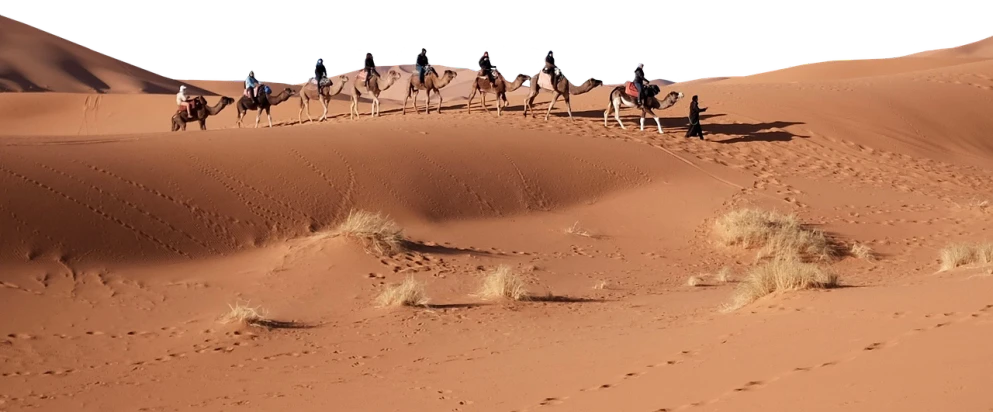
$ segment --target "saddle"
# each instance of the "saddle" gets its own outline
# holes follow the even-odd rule
[[[551,75],[543,71],[538,74],[538,83],[537,81],[539,87],[548,90],[556,90],[552,82]],[[561,72],[556,67],[555,74],[557,78],[561,78]]]
[[[254,92],[256,99],[260,95],[260,91],[261,92],[267,95],[271,94],[271,90],[268,85],[259,84],[254,87]],[[249,93],[249,89],[245,89],[244,93],[243,93],[245,97],[252,98],[252,94]]]
[[[627,81],[629,82],[625,82],[625,93],[630,97],[634,98],[638,98],[639,96],[638,90],[636,86],[633,82]]]
[[[204,101],[202,97],[198,97],[187,100],[190,106],[190,112],[194,112],[198,110],[203,107]],[[177,106],[176,114],[182,113],[186,113],[186,109],[181,106]]]
[[[313,84],[319,87],[320,88],[327,87],[333,85],[333,83],[330,78],[323,78],[320,83],[318,85],[316,79],[312,77],[312,78],[309,79],[309,84]]]

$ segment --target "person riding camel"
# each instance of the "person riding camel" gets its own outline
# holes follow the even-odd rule
[[[319,94],[321,94],[322,86],[322,80],[327,79],[327,72],[325,67],[323,64],[323,60],[319,58],[316,65],[315,72],[315,80]]]
[[[496,67],[491,64],[488,52],[485,52],[479,61],[479,65],[481,69],[481,74],[485,75],[489,80],[491,84],[495,83],[495,78],[491,71]]]
[[[428,70],[429,63],[428,58],[426,55],[426,49],[422,48],[421,53],[417,56],[416,63],[416,69],[418,73],[419,77],[420,83],[423,84],[425,80],[426,71]]]
[[[254,71],[250,71],[250,72],[245,82],[246,96],[250,97],[257,105],[257,101],[258,103],[256,89],[260,84],[257,80],[254,75]]]
[[[641,108],[645,100],[644,91],[644,87],[647,83],[643,70],[643,64],[639,64],[637,69],[635,71],[635,75],[634,84],[638,91],[637,106]]]
[[[364,69],[366,73],[365,85],[367,89],[370,83],[369,83],[374,74],[377,76],[379,76],[373,57],[372,53],[367,53],[365,60],[365,65]]]
[[[545,59],[545,66],[543,72],[549,75],[551,79],[551,83],[554,85],[556,82],[556,68],[553,52],[549,51]]]
[[[185,109],[187,114],[189,118],[193,118],[191,111],[192,104],[191,100],[185,93],[186,87],[185,85],[181,85],[178,92],[176,96],[176,100],[179,107]]]

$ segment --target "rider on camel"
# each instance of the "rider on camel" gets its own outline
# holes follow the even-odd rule
[[[376,66],[371,53],[367,53],[365,60],[365,64],[364,69],[366,73],[365,85],[367,89],[369,87],[369,83],[374,73],[375,73],[376,77],[380,75],[376,69]]]
[[[318,89],[318,93],[321,94],[321,88],[322,80],[327,79],[327,72],[325,67],[323,64],[323,60],[319,58],[316,65],[315,72],[315,81]]]
[[[647,83],[643,70],[643,64],[639,64],[637,69],[635,71],[635,75],[634,84],[638,91],[637,106],[642,107],[644,100],[644,87]]]
[[[489,80],[491,84],[495,83],[495,78],[491,71],[496,67],[491,64],[488,52],[485,52],[479,61],[479,65],[481,69],[481,73],[486,76]]]
[[[555,62],[552,51],[549,51],[545,59],[545,66],[543,72],[550,75],[551,81],[554,87],[556,80],[556,67]]]
[[[185,94],[186,86],[182,84],[179,89],[179,93],[177,93],[176,98],[177,103],[180,107],[185,109],[187,114],[189,118],[193,118],[191,111],[192,104],[191,99]]]
[[[245,82],[246,94],[249,97],[257,104],[257,98],[256,87],[260,84],[257,80],[254,75],[254,71],[250,71],[250,72]]]
[[[422,48],[421,53],[417,56],[416,61],[416,69],[418,73],[419,77],[420,83],[423,84],[425,80],[426,71],[428,70],[429,63],[428,58],[426,55],[426,49]]]

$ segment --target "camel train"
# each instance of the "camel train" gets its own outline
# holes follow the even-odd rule
[[[316,121],[321,122],[328,119],[328,109],[331,99],[347,88],[351,90],[350,98],[349,119],[360,118],[359,98],[367,94],[371,99],[369,117],[380,117],[380,95],[403,77],[397,69],[390,69],[383,78],[376,71],[361,71],[355,76],[324,77],[320,84],[313,78],[298,86],[299,92],[288,87],[273,96],[270,86],[262,84],[255,85],[256,99],[250,97],[249,90],[237,101],[224,95],[214,106],[209,106],[203,95],[190,99],[191,117],[183,107],[173,114],[172,131],[186,130],[186,124],[195,121],[206,131],[206,118],[217,114],[227,106],[236,103],[238,128],[242,127],[244,118],[250,110],[256,112],[255,128],[259,128],[262,112],[266,114],[268,126],[272,127],[271,108],[294,97],[300,98],[299,124],[303,124],[302,114],[306,111],[309,123],[315,121],[310,112],[310,101],[315,100],[321,103],[322,113]],[[480,70],[471,82],[466,111],[470,114],[473,101],[479,94],[481,106],[485,112],[491,112],[486,103],[486,94],[494,94],[496,102],[496,114],[498,118],[509,105],[507,94],[517,90],[530,81],[530,90],[523,103],[523,115],[535,118],[534,100],[543,91],[553,94],[543,118],[547,121],[559,97],[565,102],[567,116],[572,120],[571,96],[584,94],[604,84],[593,77],[576,86],[556,67],[553,75],[544,70],[533,76],[520,74],[510,82],[494,68],[490,71],[492,78]],[[619,115],[621,108],[641,108],[640,124],[642,132],[647,114],[655,120],[659,133],[663,132],[660,120],[654,111],[666,109],[676,104],[684,95],[674,91],[659,99],[661,91],[658,85],[644,85],[643,102],[638,106],[638,90],[632,82],[627,82],[622,86],[617,86],[610,92],[607,107],[604,113],[604,125],[609,128],[608,119],[611,112],[622,129],[626,129]],[[443,100],[440,90],[453,82],[458,75],[455,71],[446,70],[440,75],[432,66],[426,66],[423,83],[416,72],[409,75],[401,115],[406,115],[408,103],[412,96],[413,112],[421,113],[418,100],[421,91],[425,92],[424,114],[431,114],[431,93],[438,94],[436,112],[441,113]],[[367,82],[366,73],[371,75]]]

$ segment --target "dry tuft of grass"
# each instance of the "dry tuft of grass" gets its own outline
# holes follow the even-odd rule
[[[483,298],[488,300],[497,299],[508,299],[516,301],[527,300],[529,296],[525,283],[521,276],[510,267],[505,265],[501,265],[491,272],[487,274],[478,295]]]
[[[410,306],[425,306],[428,302],[426,295],[424,284],[418,281],[409,275],[404,281],[398,284],[387,286],[376,299],[377,305],[381,307]]]
[[[687,281],[687,285],[691,287],[703,286],[704,285],[704,281],[702,277],[696,276],[690,276]]]
[[[580,226],[578,220],[570,227],[566,229],[566,233],[568,234],[596,239],[600,237],[589,230]]]
[[[262,327],[267,325],[270,321],[268,314],[265,310],[260,307],[252,307],[247,303],[238,303],[234,305],[229,305],[230,311],[221,317],[220,322],[224,324],[237,323],[250,326]]]
[[[730,267],[724,267],[718,271],[714,276],[716,281],[720,283],[727,283],[732,281],[733,275],[732,271]]]
[[[876,256],[874,252],[871,247],[865,244],[859,242],[855,242],[851,247],[850,254],[856,258],[868,261],[876,261]]]
[[[795,257],[784,257],[774,259],[752,269],[739,285],[732,296],[732,302],[724,307],[725,312],[733,311],[745,306],[767,295],[777,292],[791,291],[809,289],[823,289],[837,287],[839,281],[838,277],[816,265],[803,262]]]
[[[746,248],[759,248],[758,254],[759,258],[798,257],[804,260],[818,259],[826,260],[836,256],[836,251],[826,235],[821,231],[804,227],[795,215],[786,215],[775,212],[756,209],[741,209],[727,213],[716,220],[714,224],[714,233],[725,246],[738,246]]]
[[[605,280],[599,280],[593,287],[594,290],[602,290],[607,289],[609,283]]]
[[[404,237],[402,229],[396,222],[381,214],[364,211],[352,211],[346,219],[332,232],[330,236],[341,236],[358,240],[362,242],[368,252],[380,256],[391,256],[404,250]]]
[[[993,264],[993,243],[987,243],[983,244],[953,244],[946,247],[940,251],[941,271],[950,270],[962,266],[976,264],[980,264],[984,265]]]

